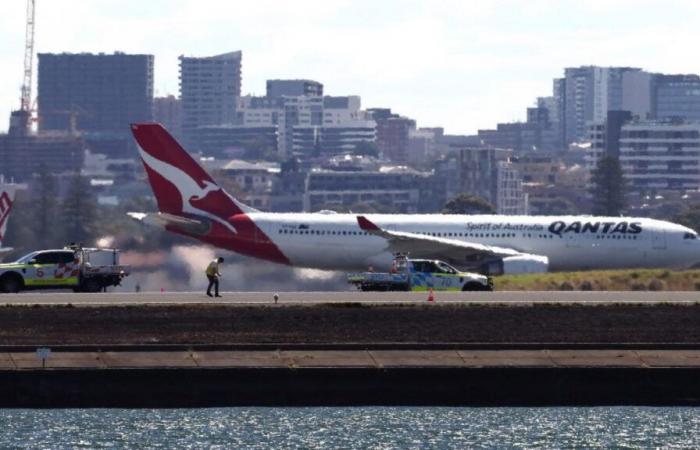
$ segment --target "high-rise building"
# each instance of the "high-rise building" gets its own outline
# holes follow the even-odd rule
[[[241,93],[241,68],[242,52],[237,51],[209,57],[192,57],[180,56],[180,96],[182,103],[182,127],[184,140],[193,145],[194,131],[199,126],[234,124],[236,120],[236,106]]]
[[[497,163],[496,178],[496,200],[495,204],[497,213],[507,215],[525,215],[529,213],[528,202],[528,196],[523,191],[522,178],[516,166],[509,160],[505,161],[500,161]]]
[[[257,97],[247,96],[241,98],[239,104],[239,119],[243,127],[275,127],[277,131],[278,154],[282,155],[317,156],[323,154],[335,154],[354,150],[361,142],[374,142],[376,125],[361,108],[359,96],[307,96]]]
[[[436,140],[441,130],[429,128],[421,128],[417,130],[410,130],[409,137],[408,162],[414,167],[419,166],[423,166],[428,162],[433,160],[436,155]]]
[[[266,85],[266,96],[269,97],[296,96],[323,96],[323,84],[312,80],[267,80]]]
[[[154,56],[127,54],[118,52],[113,54],[65,53],[60,54],[38,53],[38,111],[40,131],[50,130],[129,133],[129,123],[153,120],[153,76]]]
[[[590,145],[586,152],[584,160],[586,168],[590,173],[596,168],[600,159],[606,156],[611,156],[618,159],[620,155],[620,141],[621,131],[624,125],[632,121],[633,117],[630,111],[608,111],[605,121],[599,122],[595,122],[589,123],[588,129]]]
[[[342,206],[348,208],[356,208],[358,204],[390,209],[404,213],[426,212],[425,206],[435,208],[435,203],[423,201],[433,183],[433,175],[404,167],[383,167],[378,170],[316,170],[309,173],[306,183],[306,188],[303,199],[304,211],[317,211],[334,206]]]
[[[654,74],[643,71],[628,71],[623,74],[622,83],[622,103],[621,110],[630,111],[632,115],[642,119],[647,119],[653,114],[652,93],[652,82],[655,78]]]
[[[512,151],[504,149],[477,147],[472,148],[463,148],[459,150],[459,178],[460,192],[467,193],[481,198],[496,206],[498,195],[498,180],[497,176],[498,168],[498,163],[502,161],[508,161]]]
[[[11,133],[4,135],[0,135],[0,169],[6,177],[19,181],[29,180],[43,166],[54,175],[80,172],[83,165],[85,154],[85,143],[79,135],[52,131],[33,135],[26,135],[19,133]]]
[[[654,117],[658,119],[664,119],[677,118],[689,120],[700,120],[700,76],[696,75],[656,75],[653,80],[652,85],[652,97]]]
[[[368,109],[368,112],[377,125],[377,145],[384,157],[396,163],[405,164],[409,161],[409,136],[411,131],[416,129],[416,124],[415,120],[392,113],[391,109],[381,108]]]
[[[629,182],[630,189],[639,193],[651,193],[665,190],[696,191],[700,189],[700,122],[668,121],[640,121],[622,125],[620,139],[620,162],[625,177]]]
[[[637,72],[642,69],[627,67],[608,67],[584,66],[565,69],[564,122],[564,135],[566,143],[585,140],[588,133],[588,123],[593,122],[600,122],[604,121],[609,110],[622,110],[623,94],[623,75],[628,72]]]
[[[181,100],[172,95],[164,97],[156,97],[154,100],[154,121],[164,126],[172,135],[178,139],[181,139],[182,129],[182,104]]]

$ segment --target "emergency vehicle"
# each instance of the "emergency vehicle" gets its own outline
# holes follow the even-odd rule
[[[359,289],[365,291],[427,291],[431,289],[438,291],[493,291],[493,284],[491,278],[480,274],[459,271],[443,261],[423,259],[410,259],[405,256],[399,255],[394,258],[392,265],[392,271],[387,273],[373,272],[352,273],[348,274],[348,282],[355,285]]]
[[[15,293],[25,290],[48,289],[71,289],[77,292],[100,292],[111,286],[118,286],[123,278],[129,275],[130,270],[129,266],[119,264],[119,250],[103,248],[84,248],[80,246],[72,245],[59,249],[34,251],[14,262],[0,265],[0,293]]]

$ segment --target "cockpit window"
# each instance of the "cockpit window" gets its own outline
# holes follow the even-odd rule
[[[696,239],[698,238],[697,233],[693,232],[686,232],[684,235],[683,239]]]

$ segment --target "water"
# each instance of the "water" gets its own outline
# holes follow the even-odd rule
[[[700,409],[680,408],[603,407],[599,408],[445,408],[363,407],[359,408],[236,408],[152,410],[96,409],[50,410],[0,410],[0,448],[165,448],[245,448],[252,449],[275,448],[419,449],[510,448],[700,448]]]

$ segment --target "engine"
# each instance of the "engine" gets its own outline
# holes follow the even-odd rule
[[[549,261],[548,258],[549,257],[531,254],[525,254],[523,255],[513,256],[502,258],[501,260],[493,261],[483,266],[480,271],[489,275],[519,274],[532,273],[544,273],[548,272]]]

